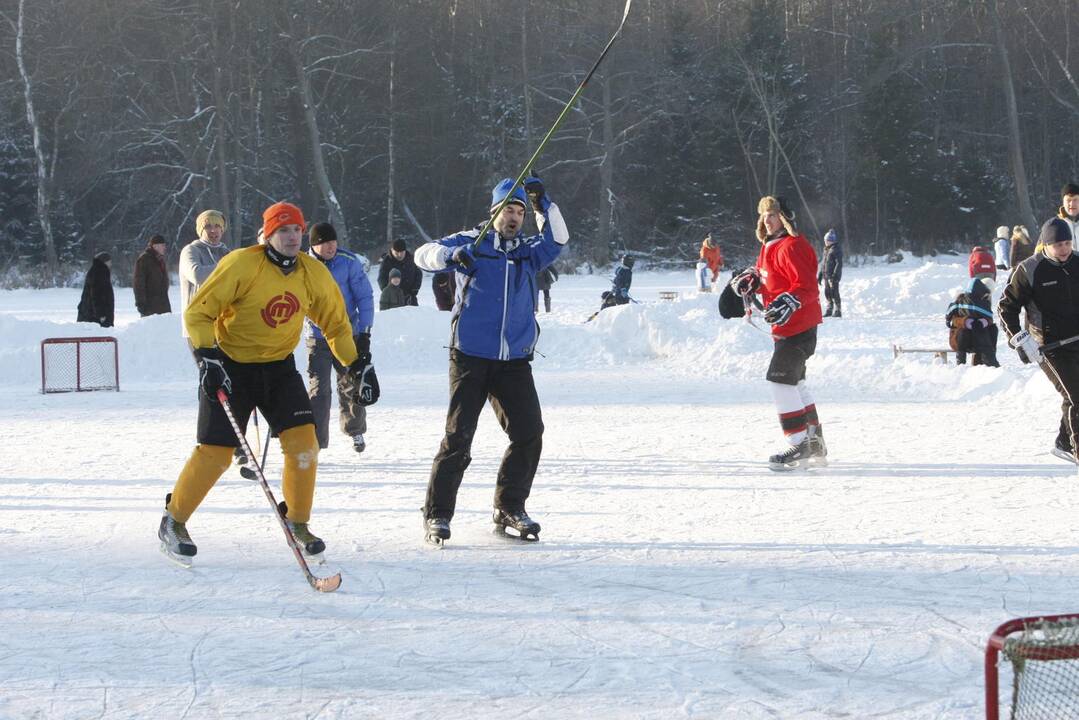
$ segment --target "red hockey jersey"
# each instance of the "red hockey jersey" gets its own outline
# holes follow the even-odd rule
[[[765,308],[778,296],[786,291],[791,294],[802,304],[785,325],[772,327],[773,337],[791,337],[821,324],[822,316],[816,279],[818,259],[811,244],[801,235],[784,235],[779,238],[767,241],[761,249],[757,263],[762,283],[759,289]]]

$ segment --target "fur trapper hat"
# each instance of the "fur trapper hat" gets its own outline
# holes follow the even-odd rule
[[[764,222],[764,216],[770,212],[778,212],[782,223],[788,234],[793,236],[797,234],[793,224],[795,215],[783,197],[775,196],[765,196],[758,202],[758,210],[759,218],[756,233],[758,240],[764,244],[768,236]]]

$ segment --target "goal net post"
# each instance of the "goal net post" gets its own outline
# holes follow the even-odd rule
[[[1067,718],[1079,719],[1079,613],[1013,619],[999,626],[989,638],[985,656],[986,718],[990,720],[1061,720]]]
[[[54,393],[103,390],[119,391],[118,343],[115,337],[79,337],[47,338],[41,341],[41,393]]]

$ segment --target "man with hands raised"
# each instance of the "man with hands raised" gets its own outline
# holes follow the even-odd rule
[[[499,423],[511,440],[497,475],[493,519],[497,531],[511,528],[519,539],[536,540],[541,527],[524,511],[541,454],[543,427],[540,405],[530,365],[539,335],[535,315],[537,275],[557,258],[570,236],[558,206],[550,201],[539,178],[531,177],[518,189],[512,179],[504,179],[493,188],[489,212],[497,213],[488,232],[481,238],[482,225],[426,244],[415,250],[415,263],[429,273],[454,269],[457,289],[451,320],[450,359],[450,400],[445,435],[433,463],[424,508],[426,540],[439,547],[450,535],[450,521],[454,515],[457,493],[471,458],[470,451],[480,412],[489,398]],[[525,238],[522,230],[527,209],[534,212],[539,234]]]

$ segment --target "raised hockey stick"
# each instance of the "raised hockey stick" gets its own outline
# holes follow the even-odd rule
[[[1062,340],[1052,342],[1041,346],[1040,350],[1044,353],[1075,342],[1079,342],[1079,334]]]
[[[513,196],[513,194],[531,172],[534,163],[575,103],[621,33],[629,13],[632,0],[626,0],[623,16],[617,29],[608,42],[592,67],[580,84],[518,176],[512,186],[503,199],[493,211],[473,244],[473,249],[478,250],[483,239],[491,228],[495,219]]]
[[[261,466],[257,461],[238,423],[228,400],[228,396],[223,389],[218,389],[217,398],[225,412],[237,438],[249,458],[264,493],[271,506],[273,514],[277,519],[289,545],[308,582],[315,590],[327,593],[339,589],[342,579],[340,572],[328,577],[317,577],[311,572],[302,552],[288,528],[285,519],[278,510],[277,502],[267,482]]]

